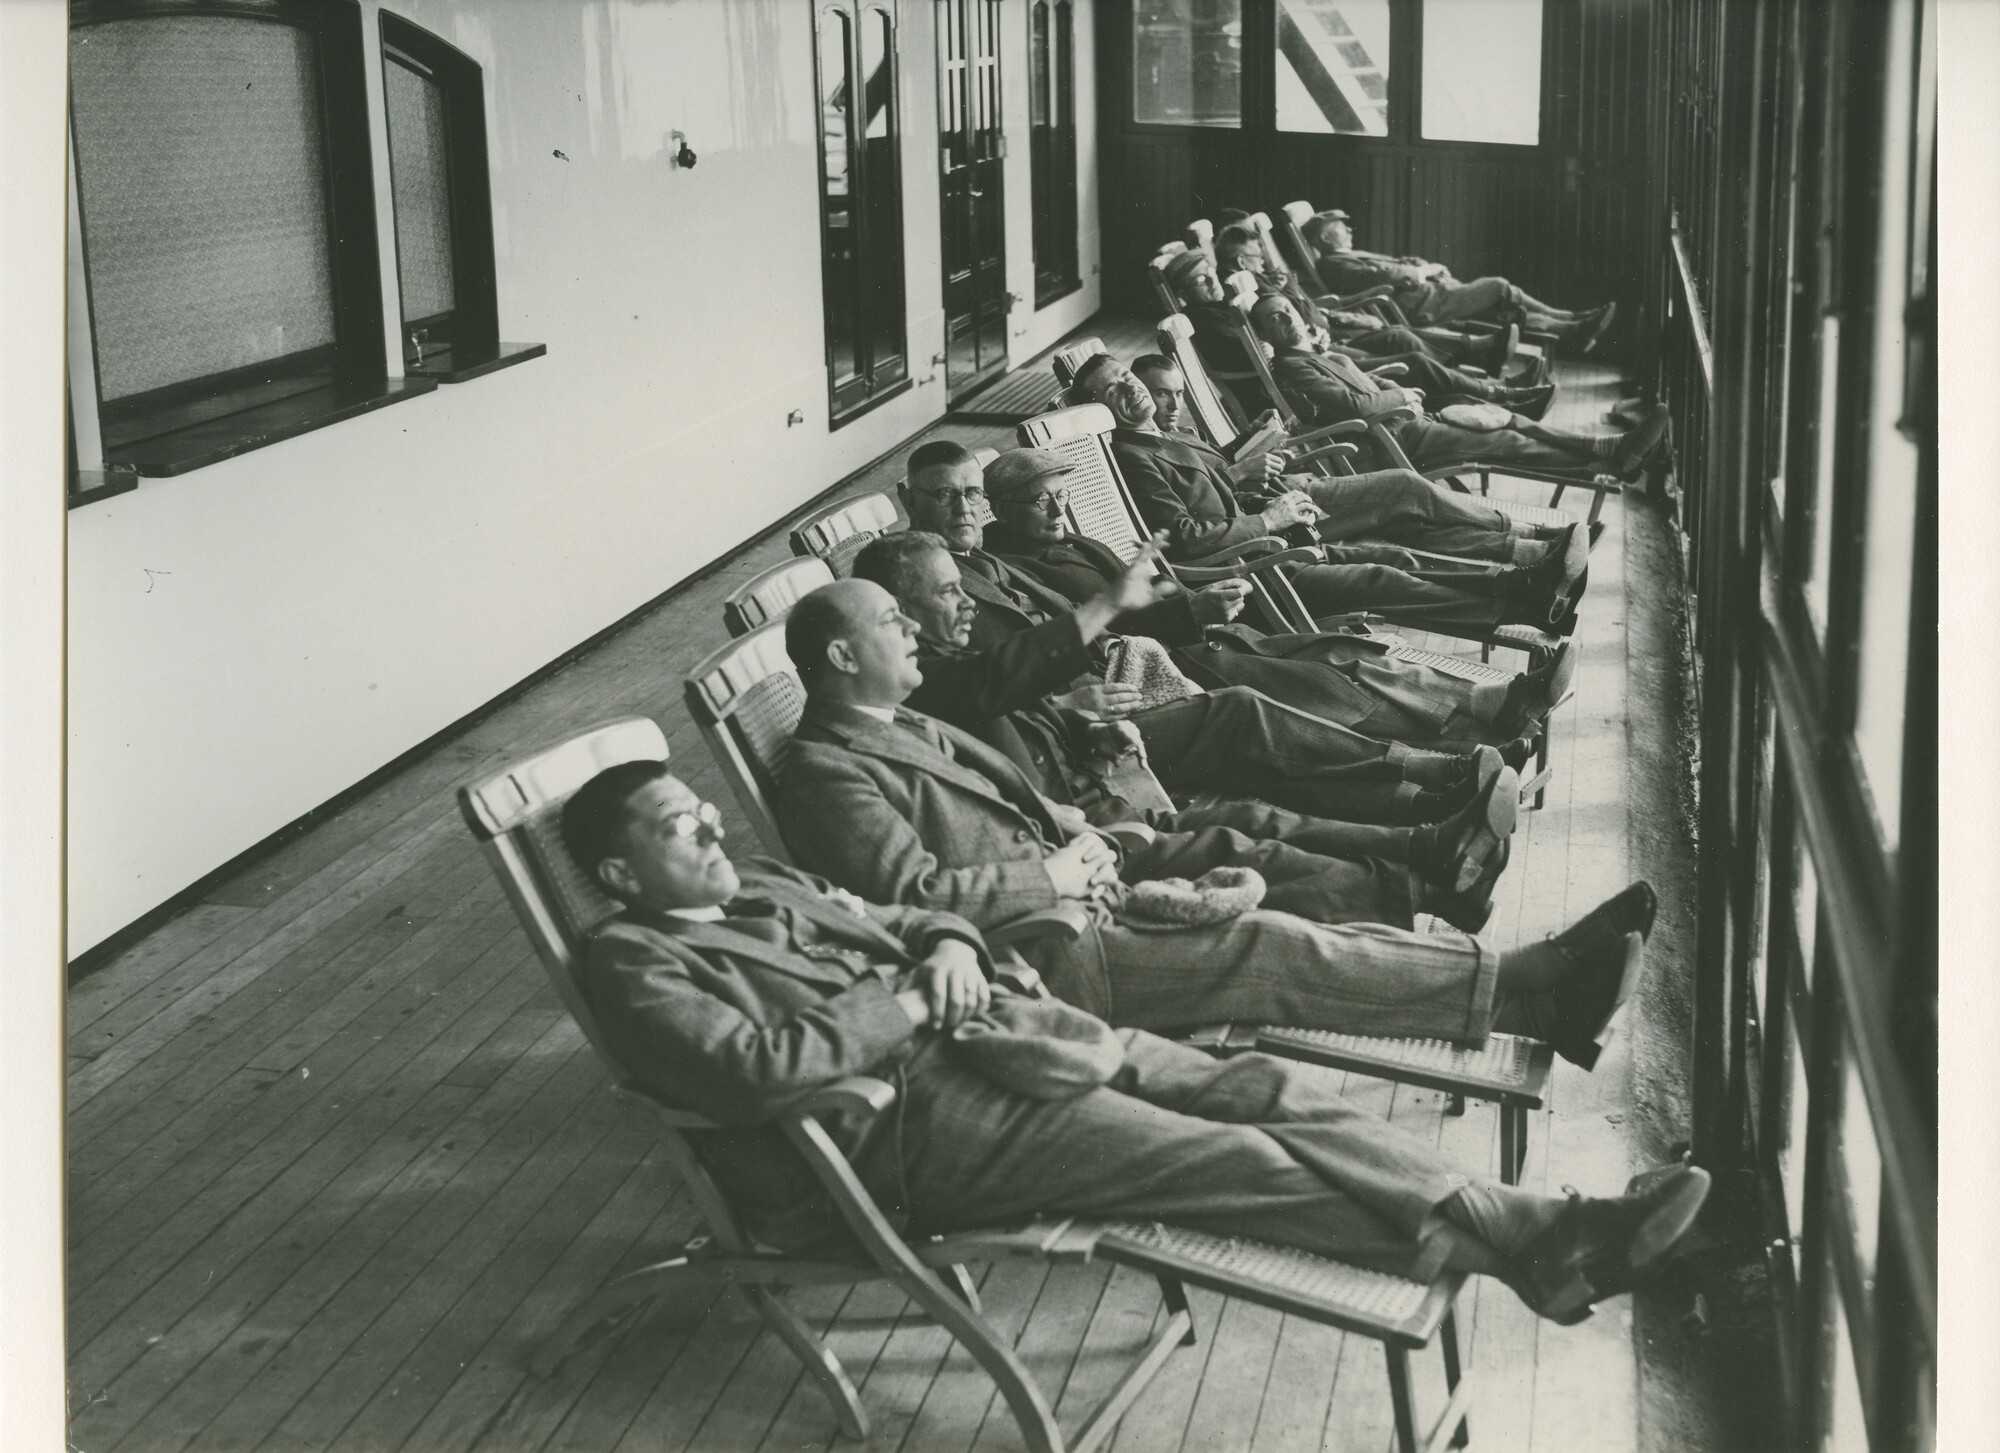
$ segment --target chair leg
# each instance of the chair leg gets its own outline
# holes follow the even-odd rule
[[[948,1284],[960,1297],[974,1314],[980,1314],[983,1310],[976,1283],[964,1265],[955,1263],[949,1267],[950,1278]]]
[[[766,1323],[799,1359],[828,1400],[845,1436],[858,1441],[867,1440],[871,1427],[858,1393],[837,1358],[785,1302],[780,1294],[762,1286],[748,1286],[743,1289]]]
[[[1448,1399],[1457,1392],[1461,1376],[1461,1371],[1454,1307],[1446,1311],[1441,1323],[1440,1336],[1446,1379]],[[1462,1448],[1469,1442],[1469,1419],[1461,1415],[1450,1441],[1450,1446]]]
[[[1163,1274],[1156,1274],[1156,1280],[1160,1288],[1165,1306],[1170,1315],[1184,1313],[1188,1316],[1188,1328],[1178,1345],[1191,1346],[1197,1342],[1197,1334],[1193,1323],[1191,1310],[1182,1285],[1179,1281]]]
[[[1408,1355],[1406,1349],[1384,1342],[1384,1350],[1387,1364],[1396,1429],[1398,1453],[1417,1453],[1418,1448]]]
[[[1514,1185],[1518,1180],[1517,1136],[1516,1111],[1514,1106],[1504,1101],[1499,1106],[1500,1152],[1500,1174],[1503,1184]]]

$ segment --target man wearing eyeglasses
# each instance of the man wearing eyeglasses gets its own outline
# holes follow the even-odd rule
[[[662,1103],[709,1116],[720,1128],[689,1135],[696,1154],[759,1241],[801,1254],[843,1245],[840,1213],[774,1121],[810,1093],[847,1076],[870,1075],[895,1083],[894,1132],[842,1117],[825,1125],[871,1198],[910,1236],[1050,1215],[1157,1218],[1226,1236],[1248,1236],[1404,1275],[1440,1265],[1502,1277],[1542,1317],[1579,1322],[1593,1302],[1632,1287],[1691,1225],[1708,1188],[1705,1172],[1672,1167],[1646,1175],[1613,1200],[1550,1197],[1454,1171],[1431,1147],[1339,1096],[1324,1076],[1256,1052],[1221,1061],[1134,1029],[1119,1033],[1124,1059],[1111,1081],[1060,1099],[1034,1098],[985,1075],[961,1051],[954,1034],[1000,996],[982,938],[966,920],[947,912],[869,904],[775,863],[731,864],[694,794],[656,761],[617,764],[586,783],[563,808],[562,837],[579,869],[625,904],[586,946],[578,981],[623,1072]],[[1639,939],[1629,906],[1616,901],[1555,940],[1523,951],[1553,977],[1569,957],[1591,966],[1562,973],[1565,1022],[1578,1034],[1607,1026]],[[1436,940],[1416,946],[1436,960],[1472,959],[1474,950]]]

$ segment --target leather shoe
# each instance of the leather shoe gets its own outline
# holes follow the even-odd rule
[[[1692,1227],[1710,1190],[1710,1176],[1701,1168],[1678,1166],[1635,1178],[1637,1188],[1617,1197],[1587,1199],[1572,1191],[1553,1222],[1521,1248],[1508,1283],[1532,1311],[1561,1325],[1573,1325],[1589,1317],[1594,1303],[1636,1288],[1663,1262]]]
[[[1648,412],[1644,419],[1623,437],[1612,462],[1612,472],[1622,480],[1635,480],[1666,440],[1670,429],[1670,415],[1665,403],[1657,403]]]
[[[1484,879],[1488,884],[1499,875],[1493,861],[1500,857],[1516,826],[1520,781],[1513,770],[1503,765],[1481,777],[1477,793],[1465,808],[1432,829],[1428,851],[1415,865],[1424,877],[1454,895],[1464,895]],[[1498,749],[1484,748],[1494,762],[1502,760]]]
[[[1576,654],[1573,643],[1565,639],[1546,663],[1520,675],[1509,685],[1505,702],[1494,723],[1496,730],[1519,734],[1542,721],[1569,690],[1575,674]]]
[[[1608,330],[1615,317],[1617,309],[1616,302],[1606,303],[1595,315],[1591,329],[1580,350],[1585,354],[1593,352]]]
[[[1554,383],[1534,387],[1505,389],[1498,401],[1511,410],[1536,421],[1542,420],[1546,415],[1556,392]]]

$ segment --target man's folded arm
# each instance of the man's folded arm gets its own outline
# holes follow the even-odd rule
[[[771,869],[779,869],[793,881],[817,895],[858,905],[868,919],[899,939],[913,958],[924,959],[942,940],[955,939],[965,942],[976,952],[983,972],[991,979],[994,969],[988,948],[974,924],[956,914],[898,904],[871,902],[821,876],[784,865],[770,864]]]
[[[763,1123],[814,1089],[844,1077],[867,1073],[912,1037],[913,1025],[891,986],[869,974],[845,990],[777,1022],[762,1023],[693,984],[682,961],[641,934],[614,927],[599,936],[590,949],[593,1006],[626,1065],[646,1087],[675,1105],[735,1127]]]
[[[1004,638],[985,650],[924,656],[921,665],[924,680],[907,701],[911,707],[976,734],[990,721],[1011,711],[1031,709],[1044,695],[1064,691],[1075,678],[1092,670],[1092,662],[1073,615],[1064,615]]]
[[[1170,559],[1195,559],[1260,537],[1267,532],[1256,516],[1242,514],[1210,521],[1196,518],[1153,457],[1135,450],[1120,450],[1117,458],[1143,519],[1150,529],[1167,533],[1165,552]]]

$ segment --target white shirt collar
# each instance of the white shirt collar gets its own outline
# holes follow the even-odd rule
[[[711,922],[723,920],[726,916],[720,905],[708,905],[703,907],[665,910],[666,915],[696,922]]]
[[[868,705],[853,704],[855,710],[861,712],[885,723],[893,724],[895,720],[895,709]]]

